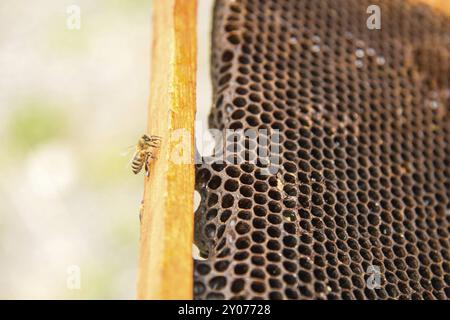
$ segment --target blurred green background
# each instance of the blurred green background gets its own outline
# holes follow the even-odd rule
[[[122,155],[146,129],[147,103],[148,99],[151,16],[151,0],[88,0],[72,1],[50,0],[33,1],[23,0],[9,0],[0,2],[0,134],[2,138],[0,146],[0,299],[77,299],[81,298],[120,299],[134,298],[138,257],[139,225],[138,212],[142,194],[143,177],[131,175],[127,165],[132,154]],[[81,10],[81,30],[67,28],[67,7],[77,5]],[[71,266],[80,267],[80,289],[73,288],[69,283]]]
[[[150,73],[151,13],[151,0],[76,0],[72,1],[50,0],[33,1],[23,0],[5,0],[0,2],[0,134],[1,138],[0,151],[0,299],[134,299],[138,259],[139,225],[138,213],[143,190],[143,178],[132,174],[128,166],[131,155],[129,148],[146,129],[146,123]],[[204,130],[211,99],[209,72],[209,36],[212,0],[199,0],[198,33],[198,108],[197,119],[203,122]],[[67,27],[68,18],[73,16],[66,11],[73,4],[80,8],[81,28],[72,30]],[[74,268],[79,271],[79,288],[73,286]]]

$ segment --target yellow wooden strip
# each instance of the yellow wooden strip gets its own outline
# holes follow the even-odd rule
[[[145,179],[144,206],[141,225],[140,258],[137,295],[139,299],[192,299],[193,291],[193,276],[192,249],[193,233],[194,153],[195,90],[196,80],[196,0],[153,0],[153,25],[152,68],[148,124],[148,134],[161,136],[163,140],[156,160],[151,164],[150,177]]]
[[[410,0],[411,2],[416,3],[423,3],[428,5],[438,10],[439,10],[448,15],[450,15],[450,0]]]

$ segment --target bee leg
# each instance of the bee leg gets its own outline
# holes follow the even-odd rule
[[[159,148],[161,144],[161,140],[148,140],[145,142],[145,146],[155,148]]]
[[[158,159],[156,155],[152,154],[149,155],[150,159],[155,160],[157,160]]]
[[[147,156],[146,155],[145,164],[145,169],[146,177],[149,177],[150,172],[149,171],[149,158],[151,157]]]
[[[158,137],[159,138],[155,138],[151,141],[158,145],[160,145],[162,140],[162,138]]]
[[[148,135],[144,135],[143,137],[146,142],[160,142],[162,139],[162,137],[153,135],[149,136]]]
[[[154,142],[150,142],[149,145],[150,147],[159,148],[160,144],[159,142],[155,141]]]

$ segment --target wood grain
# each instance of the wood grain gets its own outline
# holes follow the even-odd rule
[[[426,4],[448,15],[450,15],[450,0],[410,0],[411,2],[416,3],[421,3]]]
[[[141,224],[140,257],[138,276],[137,295],[138,299],[192,299],[193,291],[193,272],[192,253],[193,231],[194,157],[195,89],[196,83],[196,0],[153,0],[153,34],[151,68],[152,69],[148,121],[148,134],[162,136],[162,143],[157,155],[158,159],[153,161],[150,170],[150,177],[145,179],[143,215]],[[176,155],[182,156],[183,164]]]

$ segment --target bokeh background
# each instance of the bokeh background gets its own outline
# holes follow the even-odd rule
[[[134,299],[135,295],[139,232],[138,210],[143,190],[143,177],[132,175],[127,165],[131,156],[129,148],[145,130],[150,74],[151,0],[82,0],[72,1],[50,0],[31,1],[25,0],[2,0],[0,6],[0,299]],[[211,99],[209,77],[209,36],[212,0],[199,0],[199,20],[198,119],[205,123]],[[72,4],[81,8],[81,30],[67,29],[67,9]],[[73,265],[80,269],[80,289],[72,289],[66,285]]]

